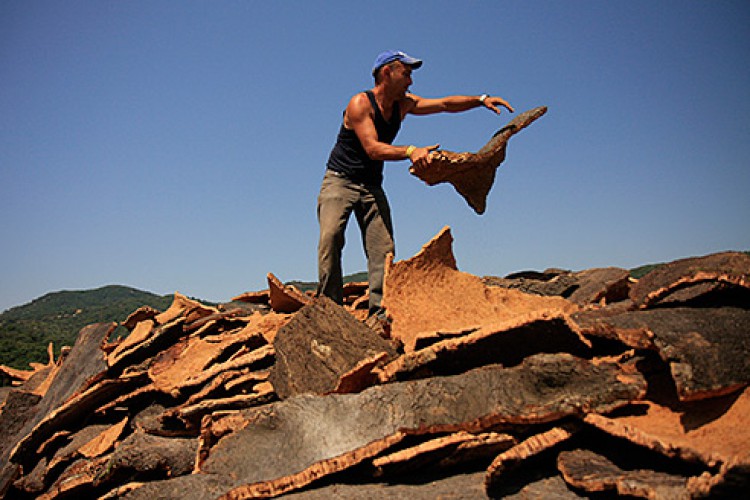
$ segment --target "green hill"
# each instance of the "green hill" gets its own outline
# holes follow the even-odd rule
[[[303,292],[308,291],[315,291],[319,283],[315,282],[295,281],[286,282],[285,284],[294,286]],[[358,282],[364,282],[368,281],[368,272],[360,272],[354,274],[343,276],[343,283]]]
[[[147,305],[163,311],[172,303],[173,295],[162,296],[123,286],[111,285],[92,290],[78,291],[62,291],[47,294],[27,304],[9,309],[0,315],[0,364],[22,369],[29,369],[29,362],[46,362],[48,358],[46,350],[48,344],[52,341],[57,356],[62,345],[73,345],[80,329],[89,324],[110,321],[120,322],[139,307]]]

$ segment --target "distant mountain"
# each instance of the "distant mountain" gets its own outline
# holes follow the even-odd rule
[[[61,291],[47,294],[27,304],[9,309],[0,315],[0,363],[20,369],[28,369],[29,362],[46,362],[48,358],[46,350],[51,341],[58,356],[62,345],[73,345],[80,329],[89,324],[101,322],[120,322],[138,308],[145,305],[161,310],[167,309],[174,299],[172,295],[161,296],[125,286],[111,285],[91,290],[77,291]]]

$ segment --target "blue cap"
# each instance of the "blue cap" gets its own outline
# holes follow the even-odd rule
[[[378,55],[373,66],[372,71],[373,75],[383,66],[394,61],[399,61],[415,69],[419,68],[423,62],[422,60],[412,57],[401,51],[390,50],[382,52]]]

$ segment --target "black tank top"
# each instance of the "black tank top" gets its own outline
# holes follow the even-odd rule
[[[369,158],[353,129],[347,129],[342,122],[336,143],[332,150],[327,163],[327,168],[341,174],[354,182],[371,185],[382,185],[384,161]],[[393,142],[400,128],[401,118],[399,103],[394,103],[390,120],[385,120],[372,92],[368,90],[365,92],[369,99],[374,111],[374,123],[379,141],[389,144]]]

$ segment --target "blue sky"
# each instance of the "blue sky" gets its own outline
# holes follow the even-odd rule
[[[284,280],[317,280],[315,196],[349,96],[372,86],[370,68],[378,52],[395,47],[426,61],[414,75],[413,93],[424,96],[491,93],[505,98],[520,112],[545,104],[549,113],[511,140],[483,216],[476,215],[448,184],[430,187],[408,174],[406,162],[387,163],[385,184],[395,216],[397,259],[409,258],[445,225],[451,226],[459,269],[478,275],[502,275],[521,270],[560,267],[574,270],[608,266],[630,267],[719,251],[750,249],[750,3],[746,1],[469,1],[465,2],[343,1],[45,1],[0,2],[0,310],[27,302],[48,292],[122,284],[161,294],[176,292],[219,302],[246,291],[264,289],[268,271]],[[475,151],[512,117],[477,109],[462,114],[407,118],[396,144],[440,145],[452,151]],[[352,220],[344,260],[346,274],[366,269],[356,224]]]

